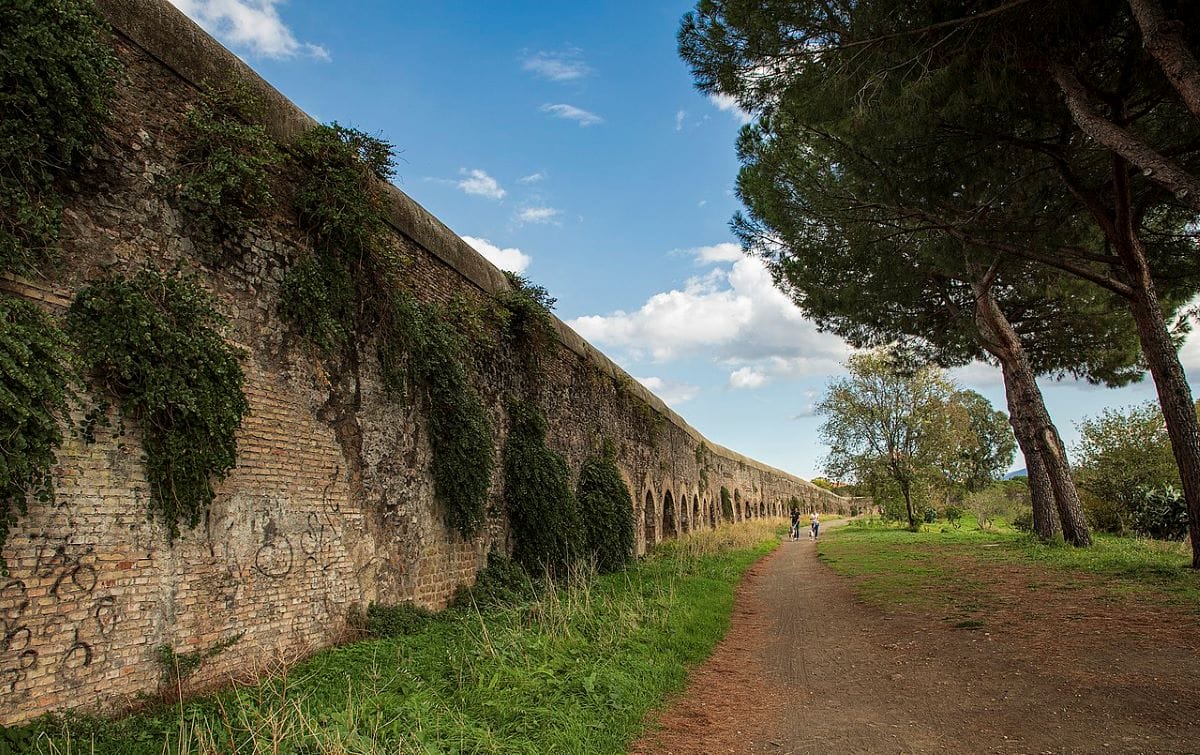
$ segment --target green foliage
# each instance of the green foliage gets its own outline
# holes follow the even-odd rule
[[[413,388],[428,408],[430,442],[433,454],[432,469],[436,497],[445,506],[448,525],[467,537],[477,534],[484,523],[486,498],[495,462],[491,424],[483,399],[471,383],[466,366],[467,343],[435,306],[420,303],[400,291],[392,295],[379,337],[379,355],[385,388],[395,396]]]
[[[514,541],[513,558],[532,574],[547,573],[562,578],[583,553],[583,530],[577,504],[571,490],[569,472],[565,459],[545,445],[546,421],[536,408],[521,402],[513,402],[509,407],[509,432],[504,451],[504,494]]]
[[[11,0],[0,5],[0,116],[0,271],[26,273],[48,258],[59,231],[62,204],[55,187],[56,178],[79,164],[101,134],[119,65],[106,41],[104,27],[93,3],[88,0]]]
[[[67,421],[70,385],[74,378],[72,369],[67,360],[68,344],[65,335],[47,315],[32,304],[0,293],[0,438],[4,439],[0,446],[0,549],[4,543],[10,526],[18,513],[25,514],[29,496],[41,502],[49,502],[53,495],[52,467],[55,463],[55,450],[62,442],[62,423]],[[5,564],[0,560],[0,573],[7,574]]]
[[[191,216],[201,231],[218,241],[243,235],[252,221],[259,219],[267,212],[272,201],[269,169],[280,161],[280,153],[265,128],[257,123],[263,115],[262,105],[244,84],[236,83],[204,92],[200,101],[187,115],[183,129],[184,143],[179,157],[178,194],[181,205]]]
[[[602,573],[618,570],[632,557],[635,544],[635,522],[632,497],[616,466],[615,455],[609,442],[603,455],[586,460],[580,469],[577,493],[578,506],[584,534],[584,554],[593,560],[598,571]]]
[[[405,601],[398,604],[388,606],[373,603],[367,608],[365,628],[371,636],[382,638],[403,636],[418,633],[435,616],[434,612],[411,601]]]
[[[527,278],[516,273],[505,271],[510,288],[497,296],[497,301],[507,314],[507,333],[512,349],[517,356],[527,379],[535,382],[541,373],[541,359],[557,342],[556,328],[551,312],[556,301],[545,288],[534,284]]]
[[[335,124],[311,128],[292,145],[292,151],[302,171],[294,202],[300,224],[313,239],[314,258],[296,265],[285,278],[280,307],[281,316],[330,356],[347,345],[351,336],[380,317],[380,287],[391,279],[396,267],[386,244],[387,225],[380,182],[394,175],[393,146],[378,138]]]
[[[961,521],[966,511],[962,507],[955,505],[947,505],[943,511],[943,514],[946,519],[953,527],[957,528],[961,526]]]
[[[734,522],[734,511],[733,502],[729,491],[724,485],[720,489],[720,503],[722,518],[727,522]]]
[[[1137,532],[1153,538],[1168,540],[1182,540],[1188,535],[1188,515],[1186,501],[1180,492],[1174,487],[1166,486],[1156,489],[1143,489],[1139,498],[1134,504],[1131,511],[1131,526]]]
[[[1085,500],[1089,516],[1096,527],[1120,533],[1129,521],[1135,508],[1143,499],[1145,490],[1179,486],[1180,478],[1161,411],[1152,401],[1123,410],[1109,409],[1080,423],[1080,441],[1074,452],[1074,472],[1078,485],[1090,495]]]
[[[539,586],[521,566],[501,552],[494,550],[489,552],[487,566],[476,575],[476,582],[472,585],[460,585],[451,604],[457,608],[476,608],[481,610],[510,608],[526,604],[535,598],[539,592]]]
[[[216,310],[213,298],[192,279],[145,269],[130,277],[114,276],[90,284],[79,292],[68,314],[68,327],[80,348],[82,360],[96,382],[119,397],[123,413],[136,419],[141,429],[151,493],[150,505],[160,516],[172,540],[177,536],[180,522],[194,527],[213,498],[212,480],[223,478],[236,463],[236,432],[249,405],[242,392],[244,376],[239,363],[241,353],[222,339],[221,331],[226,321]]]

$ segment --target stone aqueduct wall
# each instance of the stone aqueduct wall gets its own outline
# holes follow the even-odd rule
[[[211,685],[267,658],[293,658],[339,639],[351,607],[412,600],[438,608],[485,563],[489,548],[509,546],[498,472],[492,484],[487,531],[468,541],[447,529],[433,496],[423,418],[417,409],[384,400],[374,360],[364,356],[358,375],[331,375],[285,328],[276,312],[283,272],[307,247],[284,210],[253,234],[240,261],[216,270],[204,267],[169,196],[182,117],[197,98],[197,82],[243,78],[267,101],[272,134],[285,141],[312,121],[164,0],[100,0],[126,71],[105,136],[65,210],[62,263],[43,279],[0,281],[0,286],[61,314],[81,285],[111,269],[132,271],[146,264],[198,271],[231,322],[229,338],[246,349],[246,392],[252,408],[240,431],[238,465],[221,485],[207,518],[169,546],[163,525],[147,517],[147,485],[136,428],[121,428],[115,410],[91,443],[70,434],[59,455],[53,504],[34,504],[12,531],[3,550],[11,575],[0,579],[0,724],[13,724],[45,712],[80,706],[111,710],[138,693],[155,691],[163,677],[153,649],[165,643],[180,653],[203,651],[240,634],[238,644],[205,662],[189,683]],[[548,359],[539,398],[549,422],[548,442],[577,470],[607,436],[619,449],[618,464],[636,501],[638,549],[679,532],[710,527],[719,519],[719,488],[726,486],[737,500],[737,519],[782,514],[790,496],[822,509],[844,499],[712,443],[560,322],[560,347]],[[397,242],[412,261],[413,288],[428,300],[488,296],[507,287],[503,275],[399,190],[390,192],[389,211]],[[499,435],[505,431],[501,398],[509,379],[499,367],[479,380]]]

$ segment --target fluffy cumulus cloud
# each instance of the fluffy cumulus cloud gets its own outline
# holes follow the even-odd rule
[[[557,208],[540,206],[538,207],[527,207],[519,210],[516,216],[516,220],[520,223],[525,224],[537,224],[556,223],[560,212]]]
[[[751,115],[740,107],[737,102],[732,96],[724,94],[710,94],[709,99],[718,109],[724,112],[728,112],[736,118],[740,124],[749,124],[753,119]]]
[[[715,245],[703,246],[685,250],[684,253],[693,256],[698,264],[706,265],[720,263],[735,262],[743,258],[744,254],[740,245],[729,242],[724,242]]]
[[[170,0],[176,7],[212,34],[232,46],[263,57],[284,59],[298,57],[310,57],[327,61],[330,57],[328,51],[320,45],[299,41],[280,17],[277,9],[283,0]]]
[[[522,69],[545,79],[558,82],[565,82],[577,80],[587,76],[593,71],[582,58],[582,51],[577,48],[570,48],[565,50],[555,51],[540,51],[526,55],[522,62]]]
[[[699,393],[699,387],[688,383],[668,380],[658,377],[636,377],[635,379],[670,406],[676,406],[695,398]]]
[[[652,295],[637,311],[578,317],[569,324],[588,340],[623,351],[636,359],[649,358],[661,362],[704,355],[731,369],[730,385],[749,388],[775,378],[799,378],[836,372],[850,351],[838,337],[820,332],[774,285],[761,259],[740,256],[730,267],[717,267],[704,275],[691,278],[683,288]]]
[[[459,172],[465,177],[455,183],[458,188],[467,194],[485,197],[491,199],[500,200],[508,193],[500,186],[499,182],[481,169],[463,169]]]
[[[468,236],[462,236],[463,240],[482,255],[486,259],[501,269],[517,273],[523,272],[531,262],[531,257],[517,248],[501,248],[486,239]]]
[[[548,104],[542,104],[540,111],[548,113],[558,118],[575,121],[582,127],[599,124],[604,122],[602,117],[594,113],[569,104]]]

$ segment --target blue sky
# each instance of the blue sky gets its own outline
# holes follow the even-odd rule
[[[519,270],[558,297],[557,314],[659,395],[711,440],[806,478],[819,475],[823,453],[812,408],[849,351],[836,337],[819,333],[774,289],[758,261],[740,256],[727,224],[739,206],[731,191],[738,167],[733,144],[743,117],[736,109],[698,94],[676,53],[675,30],[691,3],[646,0],[592,3],[490,2],[318,2],[314,0],[172,0],[312,116],[378,133],[396,145],[400,158],[397,185],[500,266]],[[1116,391],[1071,383],[1045,383],[1047,404],[1069,446],[1078,438],[1075,423],[1104,409],[1152,399],[1149,381]],[[954,373],[959,381],[1005,408],[998,370],[979,364]],[[1200,338],[1183,347],[1189,374],[1200,366]]]

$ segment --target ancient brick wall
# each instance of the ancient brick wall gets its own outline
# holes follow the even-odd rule
[[[91,438],[72,429],[58,455],[53,503],[31,505],[3,546],[10,574],[0,580],[0,725],[20,722],[42,713],[77,706],[113,710],[140,693],[153,693],[164,679],[155,648],[166,645],[178,653],[200,652],[237,640],[206,661],[187,684],[202,687],[333,643],[345,634],[347,615],[370,603],[412,600],[438,608],[485,563],[489,548],[509,548],[498,472],[490,490],[488,526],[469,541],[447,529],[433,493],[423,415],[416,407],[384,399],[371,344],[364,343],[355,369],[332,372],[292,334],[276,313],[283,274],[308,249],[292,218],[283,210],[251,234],[227,265],[207,266],[170,196],[183,116],[198,97],[197,82],[237,77],[250,83],[268,103],[268,127],[280,141],[292,137],[312,121],[163,0],[103,0],[99,4],[116,31],[114,45],[127,70],[113,104],[114,116],[84,173],[71,185],[62,238],[62,258],[43,278],[0,281],[0,286],[61,315],[81,286],[110,270],[181,267],[200,276],[230,321],[229,338],[245,349],[246,394],[252,407],[238,434],[238,465],[222,483],[205,521],[169,544],[163,525],[147,514],[148,489],[138,434],[113,408]],[[565,455],[573,472],[609,438],[635,502],[639,553],[653,541],[720,522],[720,487],[736,498],[736,519],[783,514],[792,496],[825,511],[846,502],[806,482],[713,444],[564,325],[558,322],[560,346],[545,358],[537,398],[549,421],[548,444]],[[501,274],[408,197],[392,189],[388,206],[398,248],[409,258],[412,288],[427,300],[486,299],[508,286]],[[503,364],[477,378],[491,411],[498,457],[505,425],[501,399],[514,378]],[[109,398],[84,395],[81,408]]]

